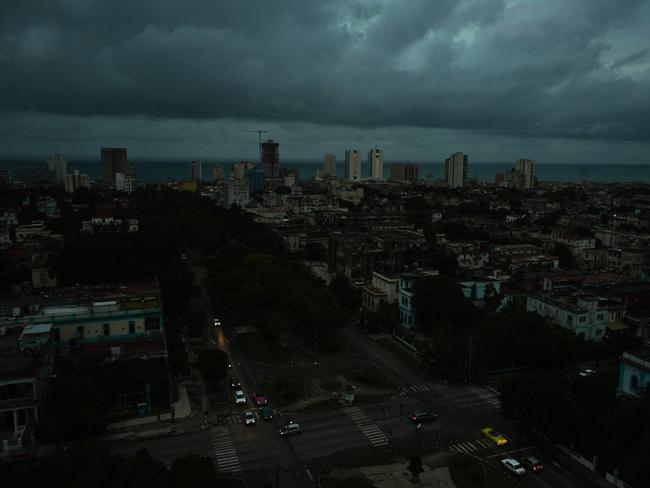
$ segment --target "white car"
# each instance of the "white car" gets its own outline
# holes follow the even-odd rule
[[[525,468],[516,460],[512,458],[506,458],[501,460],[501,462],[505,468],[514,473],[518,475],[523,475],[525,472]]]
[[[237,405],[241,404],[245,404],[247,400],[245,394],[243,390],[236,390],[235,393],[235,402]]]
[[[244,415],[245,423],[246,425],[250,425],[255,424],[256,421],[256,417],[254,412],[250,410],[246,410]]]
[[[213,321],[214,326],[217,327],[221,326],[221,323],[219,318],[214,318]]]
[[[591,369],[584,369],[578,373],[580,377],[586,378],[587,377],[597,374],[597,373],[595,370]]]

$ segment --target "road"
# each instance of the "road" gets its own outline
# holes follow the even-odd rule
[[[246,405],[235,406],[224,424],[201,432],[113,446],[113,452],[129,455],[144,447],[156,457],[166,462],[189,452],[210,456],[221,471],[229,472],[251,484],[279,478],[284,486],[316,486],[318,473],[325,464],[353,454],[345,454],[356,450],[355,456],[420,445],[439,445],[454,451],[479,457],[501,469],[500,460],[507,455],[520,459],[530,454],[541,460],[547,469],[537,474],[529,473],[518,480],[519,486],[565,488],[594,486],[574,464],[532,445],[518,433],[513,423],[499,416],[499,395],[488,387],[479,385],[453,386],[428,381],[407,368],[402,362],[354,327],[346,327],[341,333],[353,347],[368,358],[402,387],[396,399],[373,405],[357,406],[316,414],[294,416],[293,421],[299,423],[302,429],[301,435],[282,439],[277,430],[289,420],[275,416],[270,422],[259,418],[254,426],[246,426],[243,422],[243,412],[248,409],[258,411],[251,403],[253,391],[257,389],[256,378],[233,347],[230,326],[214,327],[211,321],[214,316],[225,317],[226,313],[215,312],[208,294],[202,286],[200,301],[206,315],[206,337],[208,345],[221,348],[230,355],[234,375],[238,375],[248,398]],[[423,432],[416,432],[408,417],[411,411],[432,408],[439,414],[437,422],[425,424]],[[509,440],[506,446],[497,447],[481,436],[480,429],[489,426],[499,431]]]

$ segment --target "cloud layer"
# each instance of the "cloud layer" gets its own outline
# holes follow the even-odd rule
[[[4,0],[0,18],[0,121],[74,119],[91,134],[101,120],[107,121],[102,131],[125,120],[156,123],[142,129],[143,142],[167,131],[159,125],[179,130],[221,120],[239,128],[238,121],[260,121],[267,124],[297,124],[306,129],[327,126],[344,132],[346,127],[373,132],[396,126],[414,128],[412,136],[425,130],[458,132],[476,138],[502,137],[525,142],[535,138],[632,144],[646,149],[650,138],[650,50],[646,39],[650,28],[649,1],[574,0],[516,1],[494,0],[337,0],[333,1],[143,0]],[[0,130],[0,140],[19,146],[26,139],[16,127]],[[45,141],[56,132],[37,122],[34,137]]]

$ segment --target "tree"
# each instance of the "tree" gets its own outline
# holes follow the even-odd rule
[[[565,244],[561,243],[556,243],[553,249],[552,254],[558,257],[560,267],[566,269],[570,269],[575,267],[575,259],[570,250]]]
[[[430,330],[437,327],[447,327],[454,331],[458,329],[472,327],[480,317],[480,311],[464,296],[460,285],[443,276],[416,278],[414,288],[414,304],[416,312],[416,320],[419,327],[424,330]]]
[[[214,386],[218,380],[224,380],[226,376],[228,368],[228,356],[224,351],[217,349],[204,349],[199,354],[196,361],[195,366],[199,370],[206,385],[210,385]]]
[[[411,481],[415,482],[419,482],[419,475],[424,472],[422,459],[416,456],[411,458],[410,458],[408,467],[407,468],[411,474]]]

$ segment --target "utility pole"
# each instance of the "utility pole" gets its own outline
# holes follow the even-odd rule
[[[469,355],[468,362],[467,381],[469,384],[471,376],[472,356],[472,336],[470,333],[469,338]]]

